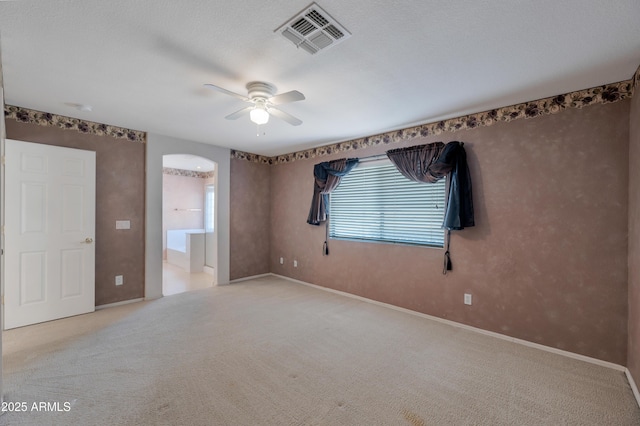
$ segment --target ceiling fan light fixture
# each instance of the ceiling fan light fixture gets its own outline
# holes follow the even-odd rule
[[[256,105],[250,112],[250,117],[251,121],[258,125],[262,125],[267,123],[269,119],[269,114],[264,107],[260,105]]]
[[[226,120],[235,120],[242,116],[249,114],[252,122],[259,126],[268,122],[271,115],[286,122],[291,125],[296,126],[302,124],[302,121],[277,107],[280,105],[305,100],[305,96],[296,90],[292,90],[287,92],[274,95],[276,89],[272,84],[258,81],[253,81],[246,84],[248,96],[244,96],[212,84],[205,84],[205,86],[220,92],[239,99],[252,105],[225,116]]]

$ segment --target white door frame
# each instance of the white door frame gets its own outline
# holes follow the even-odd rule
[[[0,54],[0,106],[2,114],[0,118],[0,160],[2,158],[0,170],[0,259],[0,406],[4,400],[2,366],[2,337],[4,326],[3,322],[4,312],[4,222],[4,184],[5,180],[4,171],[4,156],[6,132],[5,128],[3,78],[1,58],[1,51]],[[0,415],[3,413],[0,410]]]

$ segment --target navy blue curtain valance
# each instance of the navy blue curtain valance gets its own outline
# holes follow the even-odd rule
[[[360,161],[356,158],[350,159],[343,159],[319,163],[314,166],[314,191],[307,223],[314,225],[320,225],[323,221],[325,224],[325,240],[323,246],[323,255],[329,255],[329,194],[339,185],[341,178],[349,173]]]
[[[443,273],[452,270],[452,264],[450,256],[450,230],[461,230],[475,225],[472,192],[471,180],[466,158],[466,152],[462,142],[452,141],[445,145],[441,142],[387,151],[387,156],[404,177],[416,182],[433,183],[446,176],[449,190],[447,196],[443,225],[446,230],[446,234]]]
[[[391,161],[404,176],[413,181],[425,183],[433,183],[447,176],[449,190],[443,224],[444,228],[450,230],[459,230],[475,225],[472,195],[472,185],[466,158],[466,153],[463,142],[453,141],[446,144],[439,142],[423,145],[397,149],[387,151],[387,155]]]
[[[314,166],[314,190],[310,210],[307,221],[307,223],[314,225],[319,225],[327,220],[327,214],[329,207],[329,194],[339,185],[341,178],[350,172],[359,161],[356,157],[349,159],[343,159],[319,163]]]

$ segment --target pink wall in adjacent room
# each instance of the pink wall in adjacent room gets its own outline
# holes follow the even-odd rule
[[[393,144],[275,165],[271,169],[271,193],[270,266],[271,272],[522,339],[623,365],[627,359],[627,263],[629,100],[568,110],[559,113]],[[331,256],[321,256],[325,229],[306,224],[313,183],[313,164],[337,158],[370,156],[397,147],[452,140],[465,141],[473,183],[477,227],[453,233],[451,241],[453,272],[442,275],[443,250],[410,246],[330,240]],[[473,306],[463,305],[463,293],[473,294]],[[279,263],[280,256],[286,259],[284,266]]]
[[[166,259],[166,238],[167,230],[172,229],[204,229],[204,191],[205,179],[198,177],[182,176],[167,174],[163,174],[163,259]]]
[[[630,121],[629,175],[629,236],[628,259],[629,287],[628,292],[629,314],[629,334],[628,367],[636,384],[640,386],[640,94],[637,86],[636,93],[631,102]]]

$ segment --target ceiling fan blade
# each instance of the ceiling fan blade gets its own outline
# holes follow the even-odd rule
[[[251,100],[247,97],[228,90],[212,84],[204,84],[204,86],[228,95],[239,99],[248,102]]]
[[[273,96],[274,97],[269,98],[269,102],[274,105],[276,105],[293,102],[304,100],[305,96],[299,91],[294,90],[288,92]]]
[[[225,119],[232,120],[238,119],[238,118],[247,113],[254,108],[253,106],[249,106],[244,108],[243,108],[233,113],[226,116]]]
[[[292,125],[297,126],[303,123],[302,122],[302,121],[295,117],[281,110],[274,107],[268,107],[267,110],[270,114],[278,118],[283,120]]]

